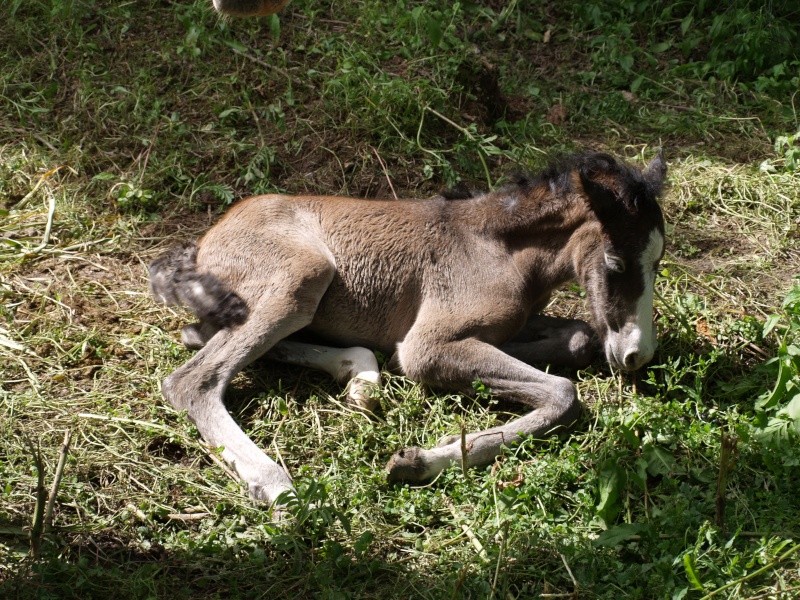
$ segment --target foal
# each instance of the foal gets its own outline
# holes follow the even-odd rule
[[[664,221],[658,202],[667,168],[660,154],[642,172],[605,154],[591,153],[576,156],[534,178],[521,178],[505,188],[472,198],[386,201],[331,197],[265,195],[237,203],[197,244],[178,248],[157,259],[150,267],[151,293],[161,302],[187,305],[200,320],[183,328],[183,343],[200,351],[162,383],[163,396],[178,410],[186,410],[207,444],[223,448],[222,456],[248,485],[251,496],[271,502],[292,486],[288,475],[244,434],[223,406],[223,393],[236,373],[262,355],[286,362],[321,369],[349,385],[349,400],[370,410],[380,377],[373,349],[391,356],[390,365],[412,379],[440,388],[470,393],[476,380],[484,382],[498,398],[530,404],[532,412],[495,428],[467,435],[465,461],[468,466],[488,464],[503,447],[527,436],[540,436],[574,421],[580,410],[572,382],[532,367],[533,362],[585,367],[599,341],[612,368],[634,371],[652,358],[656,346],[652,311],[654,279],[664,247]],[[408,448],[393,455],[387,466],[390,481],[422,482],[462,459],[461,441],[449,438],[433,449]],[[593,323],[540,316],[554,288],[575,279],[586,288]],[[291,338],[296,333],[332,346],[309,345]]]

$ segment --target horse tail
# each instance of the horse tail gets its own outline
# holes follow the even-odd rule
[[[176,247],[163,254],[149,266],[150,292],[156,301],[169,305],[185,305],[202,321],[207,321],[221,328],[241,324],[246,320],[249,313],[248,307],[242,298],[229,288],[213,274],[197,271],[197,246],[193,243]]]

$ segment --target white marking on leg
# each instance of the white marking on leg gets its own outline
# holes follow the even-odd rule
[[[348,399],[359,407],[372,411],[377,407],[376,391],[380,384],[380,375],[377,360],[373,352],[364,347],[336,348],[289,341],[280,341],[267,355],[278,361],[325,371],[339,383],[348,383]]]

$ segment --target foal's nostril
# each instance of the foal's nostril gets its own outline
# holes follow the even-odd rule
[[[639,365],[639,353],[635,351],[631,351],[626,353],[624,357],[624,367],[630,370],[636,369]]]

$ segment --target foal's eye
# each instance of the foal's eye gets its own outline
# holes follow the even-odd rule
[[[626,267],[623,259],[617,256],[612,255],[605,253],[604,256],[606,266],[608,270],[613,272],[620,273],[624,272]]]

